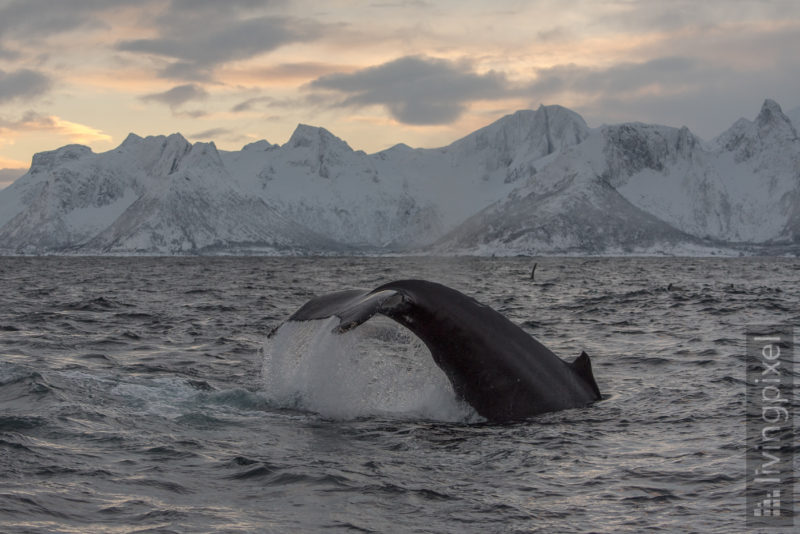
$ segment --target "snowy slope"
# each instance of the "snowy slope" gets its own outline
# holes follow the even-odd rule
[[[694,247],[744,243],[797,243],[800,239],[800,143],[794,128],[776,103],[767,99],[755,121],[741,119],[712,143],[704,143],[687,129],[634,123],[606,126],[591,133],[581,144],[560,152],[541,171],[501,201],[479,212],[437,244],[437,250],[462,252],[472,250],[495,253],[583,252],[649,250],[678,250],[681,243]]]
[[[30,171],[0,194],[0,252],[31,253],[74,251],[89,253],[121,252],[174,253],[243,242],[281,249],[299,248],[307,250],[330,242],[287,221],[262,202],[237,193],[235,184],[229,180],[214,146],[201,143],[193,146],[178,134],[142,138],[131,134],[117,149],[96,155],[87,147],[72,145],[35,156]]]
[[[732,242],[769,242],[789,239],[786,226],[794,210],[792,198],[800,188],[800,141],[794,128],[775,102],[767,99],[755,121],[741,119],[711,143],[706,146],[685,129],[623,125],[607,129],[608,144],[607,152],[611,183],[632,203],[684,231],[697,236]],[[625,155],[640,154],[634,159],[640,168],[626,166]]]
[[[405,183],[414,195],[433,200],[441,216],[443,230],[450,230],[480,209],[504,197],[530,179],[547,160],[550,155],[581,142],[588,137],[590,130],[578,114],[559,106],[542,106],[536,111],[520,111],[505,117],[443,148],[430,150],[411,149],[402,144],[377,154],[376,167],[381,176],[392,176],[393,180]]]
[[[434,206],[424,197],[413,197],[402,184],[380,176],[371,158],[362,152],[353,151],[346,143],[323,128],[300,125],[285,145],[278,147],[265,143],[249,146],[239,152],[222,153],[226,169],[247,195],[269,204],[287,218],[311,230],[346,245],[381,247],[419,244],[419,237],[438,232],[438,215]]]
[[[54,151],[37,154],[33,159],[30,171],[0,194],[0,249],[26,251],[35,251],[67,248],[81,244],[113,221],[119,213],[148,188],[143,176],[129,171],[124,158],[99,159],[88,147],[69,145]]]
[[[521,111],[506,117],[444,148],[431,150],[415,149],[402,145],[371,155],[352,150],[345,142],[324,129],[300,124],[285,146],[277,146],[265,142],[221,155],[226,167],[245,191],[273,205],[285,216],[312,230],[349,245],[406,248],[427,244],[485,206],[505,196],[536,171],[535,162],[547,155],[584,140],[590,131],[580,116],[558,105],[532,111]]]
[[[96,155],[87,147],[71,145],[35,156],[30,171],[0,193],[0,253],[222,253],[254,251],[273,254],[338,253],[421,250],[449,253],[595,253],[672,250],[690,247],[742,244],[790,245],[800,243],[800,142],[796,129],[776,103],[767,99],[755,120],[742,119],[712,142],[702,142],[687,129],[635,123],[589,128],[578,114],[557,105],[511,114],[443,148],[417,150],[402,144],[372,155],[354,149],[325,129],[300,124],[285,145],[259,141],[238,151],[218,152],[213,143],[190,144],[180,134],[142,138],[132,134],[116,149]]]
[[[271,243],[280,248],[318,248],[324,241],[324,251],[381,250],[405,250],[429,244],[479,210],[509,194],[537,172],[537,167],[563,149],[584,141],[590,131],[580,116],[558,105],[514,113],[442,149],[414,149],[401,145],[373,155],[351,149],[345,142],[324,129],[300,124],[283,147],[260,140],[236,152],[220,152],[201,144],[193,146],[179,135],[142,138],[131,134],[119,148],[99,155],[75,145],[37,155],[31,171],[0,194],[0,249],[13,252],[79,251],[84,252],[196,252],[212,247],[220,250],[228,244]]]
[[[679,230],[630,203],[593,167],[597,162],[585,157],[587,153],[600,153],[602,135],[598,133],[583,144],[561,154],[527,185],[516,190],[505,199],[490,206],[471,218],[436,244],[435,250],[445,252],[510,255],[551,253],[568,254],[636,253],[655,250],[671,250],[682,244],[700,245],[702,241]]]
[[[229,178],[214,143],[196,143],[159,182],[133,203],[108,227],[87,243],[86,248],[105,252],[194,253],[210,250],[222,250],[233,245],[259,246],[262,251],[291,252],[328,249],[332,243],[288,221],[260,199],[243,195]]]

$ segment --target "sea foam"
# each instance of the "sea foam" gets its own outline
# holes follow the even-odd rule
[[[331,333],[339,318],[333,317],[323,320],[285,323],[265,345],[263,371],[265,395],[278,405],[313,411],[333,419],[349,419],[367,416],[411,417],[445,421],[462,421],[477,418],[474,410],[456,396],[444,372],[436,365],[424,344],[409,332],[387,319],[379,317],[343,335]]]

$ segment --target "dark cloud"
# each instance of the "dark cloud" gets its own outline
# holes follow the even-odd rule
[[[189,138],[193,139],[204,140],[213,140],[220,137],[227,136],[234,132],[230,129],[218,127],[219,128],[213,128],[192,134],[189,135]]]
[[[16,120],[0,117],[0,131],[4,130],[9,130],[20,129],[18,130],[28,129],[32,126],[41,126],[48,127],[53,126],[53,120],[49,117],[31,110],[29,110],[23,114],[22,118]]]
[[[328,63],[309,61],[307,62],[284,63],[257,68],[251,71],[253,75],[266,81],[273,79],[277,79],[284,80],[289,79],[306,80],[323,76],[323,75],[341,72],[349,67],[332,63]]]
[[[16,99],[28,99],[36,97],[46,92],[50,89],[52,83],[49,77],[39,72],[28,69],[22,69],[11,72],[7,72],[0,70],[0,103]]]
[[[622,63],[604,68],[564,65],[537,71],[535,79],[525,88],[533,106],[540,102],[563,103],[566,94],[572,101],[572,106],[594,125],[632,120],[678,126],[686,125],[695,133],[707,139],[714,137],[730,126],[734,120],[751,109],[757,112],[764,98],[770,97],[789,106],[795,103],[800,86],[796,74],[800,68],[800,58],[785,60],[785,69],[773,69],[767,63],[761,68],[749,64],[741,66],[688,57],[664,57],[637,63]],[[773,60],[777,54],[767,54]]]
[[[152,0],[48,0],[12,0],[4,3],[0,9],[0,38],[9,37],[25,41],[30,41],[57,34],[89,27],[100,27],[106,25],[102,21],[101,15],[105,12],[122,7],[152,4]]]
[[[20,119],[14,120],[0,117],[0,130],[23,131],[56,131],[63,128],[64,124],[58,117],[51,115],[47,115],[33,110],[29,110],[24,113]]]
[[[474,72],[470,64],[426,57],[410,56],[348,74],[335,74],[323,76],[310,83],[309,89],[329,91],[343,96],[335,105],[358,107],[373,105],[384,105],[395,118],[402,123],[422,125],[447,124],[457,119],[467,108],[469,103],[476,100],[497,99],[509,95],[510,87],[504,75],[494,72],[479,74]]]
[[[249,111],[253,110],[256,107],[261,104],[269,104],[274,102],[274,98],[263,96],[261,97],[254,97],[246,100],[234,106],[230,111],[237,113]]]
[[[630,120],[662,124],[677,127],[686,125],[696,134],[705,139],[712,139],[730,127],[739,118],[743,116],[751,120],[757,115],[765,98],[773,98],[786,109],[792,107],[797,100],[799,85],[789,72],[776,75],[768,73],[746,77],[737,72],[720,70],[710,76],[707,82],[681,87],[676,80],[676,89],[659,92],[644,91],[635,95],[603,94],[581,106],[579,110],[591,124],[611,123]]]
[[[698,77],[707,77],[714,69],[693,59],[678,57],[666,57],[639,63],[623,63],[604,68],[597,68],[573,65],[563,65],[537,71],[536,79],[530,84],[530,90],[535,94],[548,97],[567,92],[590,96],[600,94],[637,92],[640,88],[656,85],[684,84]]]
[[[687,57],[664,57],[638,63],[626,62],[601,68],[573,65],[562,65],[536,71],[536,78],[527,87],[528,94],[537,102],[558,102],[567,94],[578,103],[576,107],[592,122],[596,123],[635,120],[664,123],[675,126],[692,125],[690,114],[698,110],[693,106],[687,105],[682,109],[683,103],[695,100],[698,94],[708,101],[709,95],[715,93],[720,81],[729,78],[731,74],[723,67]]]
[[[121,50],[147,53],[172,58],[200,70],[206,69],[226,60],[247,58],[262,52],[272,50],[288,42],[300,39],[300,32],[296,31],[288,19],[269,17],[262,17],[241,21],[233,21],[221,27],[213,28],[214,24],[202,31],[193,31],[191,35],[182,35],[122,42],[118,45]]]
[[[544,30],[542,30],[536,33],[536,36],[539,41],[547,43],[565,41],[569,38],[573,37],[572,33],[565,28],[560,26]]]
[[[86,125],[65,120],[55,115],[47,115],[30,110],[23,114],[19,120],[11,120],[0,116],[0,136],[8,135],[12,136],[21,132],[31,132],[45,134],[53,134],[63,136],[74,142],[110,141],[111,137],[98,130]]]
[[[210,79],[216,66],[229,61],[246,59],[275,49],[285,44],[313,40],[323,33],[322,25],[306,20],[268,15],[275,7],[285,4],[284,0],[116,0],[0,0],[0,57],[6,57],[16,52],[7,46],[8,39],[27,44],[40,44],[43,39],[68,32],[98,28],[109,28],[112,13],[122,8],[135,8],[139,14],[138,25],[156,30],[156,37],[122,41],[115,44],[118,50],[161,57],[169,60],[169,64],[159,72],[164,77],[186,80]]]
[[[174,87],[164,92],[145,95],[140,99],[147,102],[156,102],[164,104],[170,107],[173,111],[177,111],[183,105],[191,101],[203,100],[207,98],[208,94],[206,90],[197,84],[187,84]]]
[[[194,80],[211,79],[216,67],[230,61],[249,59],[260,54],[272,51],[286,44],[316,40],[324,33],[326,27],[313,21],[281,16],[261,15],[253,11],[273,3],[244,0],[225,2],[174,0],[167,9],[158,15],[153,22],[159,35],[154,38],[130,40],[117,43],[117,50],[159,56],[167,59],[171,62],[160,72],[162,76],[175,79]]]

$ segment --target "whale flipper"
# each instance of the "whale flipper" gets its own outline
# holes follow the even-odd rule
[[[420,280],[404,280],[385,284],[373,290],[349,290],[312,298],[286,321],[303,321],[339,317],[339,323],[332,332],[341,333],[351,330],[377,314],[385,315],[409,329],[427,345],[435,362],[446,374],[458,396],[466,401],[482,416],[493,421],[514,420],[541,413],[582,406],[600,399],[600,392],[593,375],[588,355],[584,352],[571,364],[564,362],[544,346],[498,312],[453,289],[436,283]]]

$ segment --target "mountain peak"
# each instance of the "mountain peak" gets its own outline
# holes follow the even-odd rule
[[[296,128],[286,145],[291,148],[310,147],[328,147],[337,146],[348,149],[346,151],[353,151],[347,143],[324,128],[307,125],[300,123]]]
[[[588,137],[590,131],[583,118],[578,114],[561,106],[549,106],[541,105],[537,110],[521,110],[506,116],[456,142],[452,146],[461,146],[470,152],[489,149],[502,152],[507,151],[512,147],[526,147],[529,157],[541,157],[578,144]]]
[[[789,118],[783,112],[779,104],[772,99],[766,99],[763,104],[755,122],[762,131],[766,129],[782,131],[786,137],[793,139],[797,139],[797,134]]]
[[[279,145],[274,145],[263,139],[244,145],[241,150],[244,151],[266,151],[278,148]]]
[[[773,100],[767,98],[763,103],[758,115],[754,121],[743,119],[738,120],[732,127],[717,138],[717,143],[729,152],[735,152],[737,161],[743,161],[749,159],[766,147],[775,146],[781,146],[785,143],[792,143],[798,141],[798,134],[791,121],[782,111],[781,107]]]
[[[548,105],[540,104],[536,111],[538,113],[546,113],[551,116],[555,116],[562,115],[585,125],[585,121],[581,115],[570,109],[560,105]]]
[[[174,133],[167,136],[163,135],[148,136],[143,138],[135,133],[129,133],[123,142],[117,147],[116,151],[137,150],[151,150],[158,146],[158,150],[175,149],[183,150],[191,144],[179,133]]]
[[[778,103],[771,99],[765,99],[762,105],[757,121],[760,122],[763,120],[772,118],[774,116],[778,116],[783,115],[781,107]]]
[[[192,145],[188,152],[179,163],[180,170],[189,169],[221,168],[223,165],[215,143],[213,142],[198,142]]]
[[[416,249],[456,229],[440,250],[471,253],[608,252],[673,250],[682,243],[747,244],[800,243],[800,189],[796,181],[800,149],[797,133],[776,101],[765,100],[757,116],[739,120],[716,144],[700,142],[688,129],[629,122],[590,130],[580,115],[564,107],[545,105],[512,113],[446,147],[415,150],[402,144],[370,156],[356,151],[326,129],[300,124],[282,147],[262,140],[247,146],[244,153],[218,151],[214,143],[190,143],[180,134],[141,137],[131,133],[116,150],[97,154],[78,144],[36,155],[31,172],[0,193],[0,252],[172,252],[256,250],[288,253],[319,250],[342,253],[358,250],[395,252]]]
[[[166,137],[166,144],[176,146],[182,146],[191,145],[187,139],[180,133],[175,133],[171,134]]]
[[[140,136],[132,132],[127,135],[127,136],[120,146],[119,148],[135,145],[145,140]]]
[[[35,172],[42,169],[52,168],[56,166],[67,162],[71,160],[77,160],[89,155],[94,154],[90,147],[77,144],[71,144],[59,148],[55,150],[42,152],[35,154],[32,160],[31,171]]]

